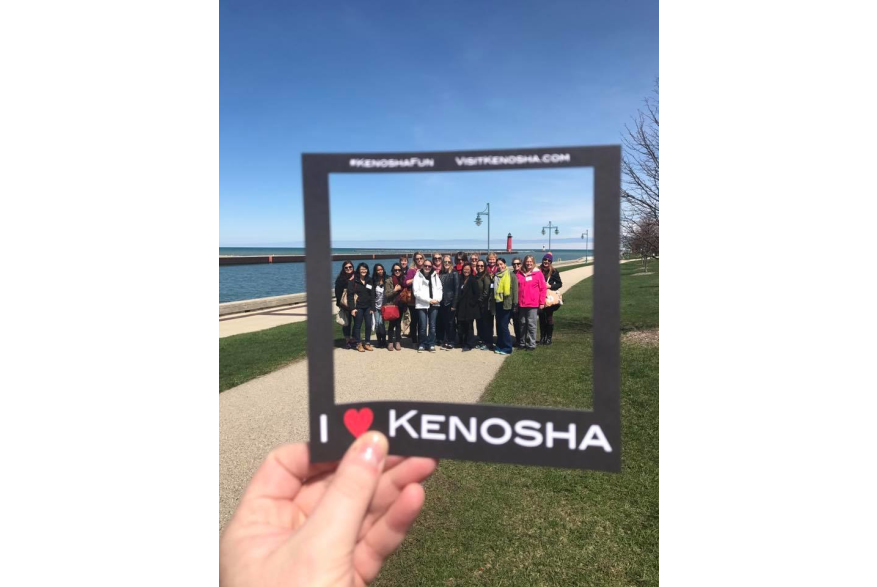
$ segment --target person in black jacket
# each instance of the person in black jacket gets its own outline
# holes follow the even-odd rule
[[[559,305],[545,306],[545,308],[539,311],[539,323],[541,334],[540,344],[547,345],[551,345],[554,326],[554,320],[553,315]],[[542,272],[549,290],[554,291],[562,287],[562,282],[558,272],[553,266],[553,255],[549,252],[543,256],[540,268]]]
[[[354,267],[351,261],[343,261],[341,270],[336,279],[334,288],[336,305],[339,309],[339,311],[346,319],[347,324],[342,327],[342,331],[346,341],[345,349],[353,348],[353,339],[351,335],[353,320],[350,306],[342,303],[342,294],[347,288],[354,275]]]
[[[488,270],[486,262],[482,260],[477,260],[477,274],[481,289],[480,302],[480,317],[477,323],[478,338],[480,339],[480,343],[476,348],[480,350],[488,350],[492,352],[495,349],[493,341],[494,327],[494,317],[490,310],[490,299],[494,293],[494,278]]]
[[[388,337],[388,351],[401,350],[401,327],[402,315],[407,307],[399,301],[399,295],[404,287],[405,277],[400,263],[394,263],[384,291],[384,305],[392,304],[396,305],[400,317],[394,320],[389,320]]]
[[[357,351],[362,352],[374,350],[370,344],[370,339],[372,332],[370,314],[374,312],[374,291],[372,281],[369,274],[369,266],[364,263],[360,263],[357,268],[357,276],[348,284],[348,301],[354,320],[354,326],[353,333]],[[363,321],[365,325],[365,344],[360,341],[360,331]]]
[[[520,327],[519,318],[519,308],[516,303],[513,308],[512,316],[514,329],[515,341],[514,347],[519,348],[524,348],[522,341],[523,332]],[[523,267],[522,261],[520,257],[515,257],[512,262],[512,278],[516,279],[518,273],[520,273]]]
[[[457,298],[457,316],[458,332],[461,346],[464,352],[472,349],[476,343],[473,328],[474,320],[480,319],[480,299],[482,294],[481,281],[471,274],[471,265],[463,265],[460,281],[459,292]]]
[[[459,290],[460,275],[456,270],[450,255],[444,255],[441,272],[439,276],[442,284],[443,294],[439,311],[439,324],[437,330],[438,338],[437,342],[442,349],[449,350],[453,349],[456,337],[455,320],[456,303]]]

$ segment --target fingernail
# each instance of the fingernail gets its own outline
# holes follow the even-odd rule
[[[388,452],[388,441],[384,435],[379,432],[370,432],[357,439],[356,457],[368,465],[380,470]]]

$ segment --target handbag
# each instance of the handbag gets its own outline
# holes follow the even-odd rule
[[[359,294],[354,293],[353,298],[353,304],[348,303],[348,291],[346,288],[342,293],[339,304],[342,306],[353,309],[355,309],[356,303]],[[344,308],[338,308],[343,309]]]
[[[347,311],[340,307],[336,316],[336,322],[340,325],[345,327],[349,325],[349,315]],[[345,289],[342,293],[340,300],[340,305],[347,305],[347,290]]]
[[[400,292],[398,297],[401,302],[406,305],[410,305],[414,302],[413,295],[412,291],[408,288],[403,288]]]
[[[402,336],[407,336],[410,334],[411,320],[411,314],[408,308],[406,308],[402,316],[401,327],[400,331]]]
[[[394,304],[389,304],[381,308],[381,313],[384,320],[390,321],[399,319],[400,315],[398,306]]]
[[[563,303],[562,295],[556,291],[548,291],[546,294],[546,307],[555,306],[561,306]]]

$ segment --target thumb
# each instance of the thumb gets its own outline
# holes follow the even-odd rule
[[[358,438],[350,447],[342,459],[335,474],[326,491],[308,522],[336,546],[352,548],[359,534],[362,523],[375,492],[388,452],[388,440],[381,432],[372,431]]]

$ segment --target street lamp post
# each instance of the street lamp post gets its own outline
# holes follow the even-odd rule
[[[582,238],[586,240],[586,246],[585,250],[586,252],[586,256],[585,263],[589,262],[588,261],[588,243],[589,231],[587,230],[582,234]]]
[[[554,228],[554,234],[559,234],[558,226],[554,225],[553,226],[550,220],[548,226],[542,226],[542,234],[544,235],[546,234],[545,229],[548,228],[549,244],[549,252],[551,249],[551,229]]]
[[[478,212],[476,216],[475,222],[478,227],[482,224],[481,216],[487,216],[487,253],[491,252],[490,251],[490,204],[488,203],[485,211]]]

